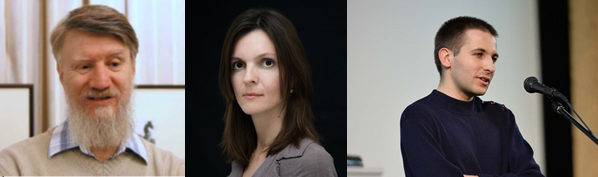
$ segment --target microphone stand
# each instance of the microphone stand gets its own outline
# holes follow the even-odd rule
[[[598,145],[598,138],[592,133],[584,127],[564,108],[562,104],[556,101],[552,100],[551,99],[552,105],[552,107],[554,111],[563,116],[572,123],[587,136],[595,143]]]

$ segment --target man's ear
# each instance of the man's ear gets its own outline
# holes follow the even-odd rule
[[[438,55],[440,61],[443,66],[447,69],[449,69],[451,66],[452,65],[453,57],[452,51],[446,48],[443,48],[439,50]]]
[[[132,75],[135,75],[136,71],[136,60],[134,59],[131,60],[132,70]]]
[[[61,66],[61,64],[57,62],[57,66],[56,68],[59,75],[59,79],[62,85],[64,85],[63,78],[64,77],[63,74]]]

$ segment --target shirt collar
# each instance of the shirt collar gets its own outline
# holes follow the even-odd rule
[[[91,156],[95,158],[91,152],[88,149],[81,146],[75,141],[74,137],[70,134],[69,130],[69,123],[68,119],[67,119],[53,131],[50,142],[48,153],[48,158],[51,158],[58,153],[78,147],[84,154]],[[126,142],[125,146],[121,146],[115,155],[111,156],[110,159],[124,152],[128,149],[143,159],[147,164],[147,153],[145,148],[139,136],[133,133],[131,137]]]
[[[273,158],[277,161],[284,159],[299,157],[303,156],[304,153],[307,148],[310,144],[315,143],[314,141],[308,138],[303,138],[299,144],[298,148],[292,143],[288,145],[282,150],[278,153],[274,155],[270,156],[267,157],[267,159]],[[230,175],[228,176],[240,176],[243,172],[245,167],[237,162],[238,161],[233,161],[232,164],[232,170]]]
[[[284,158],[289,158],[298,157],[302,156],[307,148],[310,144],[315,143],[314,141],[308,138],[303,138],[299,144],[299,147],[295,147],[292,142],[291,144],[290,144],[284,149],[277,154],[276,154],[274,158],[277,160],[280,160]]]

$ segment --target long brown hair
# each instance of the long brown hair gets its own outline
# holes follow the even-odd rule
[[[243,165],[248,164],[251,155],[257,145],[257,134],[251,117],[243,112],[235,98],[231,82],[231,59],[236,42],[243,36],[253,30],[262,30],[268,34],[274,45],[279,62],[280,84],[281,94],[283,101],[283,107],[286,111],[282,124],[281,130],[268,148],[267,155],[276,154],[290,144],[298,147],[301,140],[306,137],[311,139],[319,144],[320,139],[312,123],[313,116],[311,106],[314,95],[312,85],[310,67],[303,47],[291,22],[281,14],[273,10],[261,10],[250,9],[239,15],[231,25],[224,42],[221,58],[219,76],[219,82],[226,104],[226,110],[224,115],[225,129],[222,140],[220,145],[229,156],[228,163],[235,161]]]

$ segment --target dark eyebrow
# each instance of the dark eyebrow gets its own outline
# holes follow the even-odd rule
[[[275,56],[276,55],[269,53],[262,53],[255,57],[255,59],[263,58],[267,58],[270,57],[275,58],[271,56]],[[236,57],[232,57],[231,60],[243,60],[241,59]]]
[[[478,50],[484,53],[488,53],[485,49],[481,48],[478,48],[471,50],[472,52]],[[494,53],[492,56],[494,57],[492,58],[498,58],[499,57],[498,53]]]
[[[477,48],[470,51],[473,51],[471,52],[478,50],[482,52],[487,53],[487,51],[485,49],[481,48]]]

